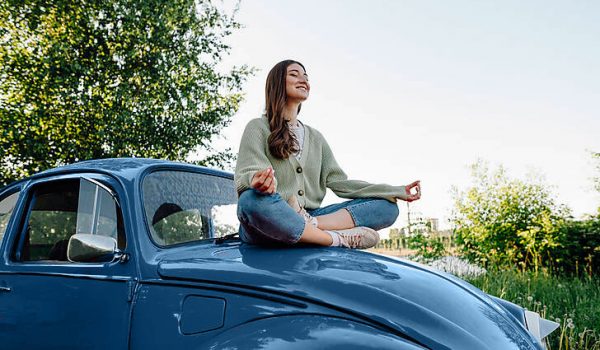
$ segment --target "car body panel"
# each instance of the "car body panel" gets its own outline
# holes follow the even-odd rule
[[[219,250],[198,248],[192,256],[165,256],[158,266],[159,273],[164,279],[194,280],[217,284],[238,286],[297,298],[308,302],[340,308],[394,329],[421,343],[434,348],[444,348],[513,349],[533,347],[534,341],[523,328],[514,325],[514,319],[502,308],[481,292],[477,295],[441,275],[425,269],[416,264],[395,260],[365,252],[334,248],[315,248],[267,249],[244,245]]]
[[[57,274],[39,273],[32,268],[31,274],[22,273],[8,274],[1,274],[0,279],[12,288],[11,292],[0,296],[0,334],[10,334],[2,337],[2,349],[80,349],[82,344],[86,344],[85,349],[110,349],[116,344],[127,345],[129,334],[130,304],[128,300],[130,286],[127,279],[105,278],[94,278],[88,275]]]
[[[277,349],[300,350],[308,349],[381,350],[419,350],[424,348],[404,339],[360,323],[328,316],[318,315],[308,315],[291,315],[262,319],[241,325],[229,331],[217,335],[209,341],[195,349],[254,349],[273,350]]]

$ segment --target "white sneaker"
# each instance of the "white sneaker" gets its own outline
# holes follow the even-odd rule
[[[304,208],[300,207],[300,206],[296,197],[297,196],[293,196],[289,198],[288,203],[304,220],[307,223],[312,225],[316,228],[318,226],[318,222],[317,218],[314,217],[309,214]]]
[[[380,238],[378,232],[370,228],[366,227],[357,227],[349,229],[332,231],[332,232],[337,233],[340,239],[340,246],[352,249],[365,249],[373,247],[378,243]]]

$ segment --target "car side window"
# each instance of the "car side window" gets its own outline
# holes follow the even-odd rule
[[[113,238],[118,242],[119,249],[125,249],[125,238],[123,230],[122,217],[117,203],[105,186],[88,179],[68,179],[42,184],[35,188],[29,202],[29,206],[16,255],[16,259],[20,261],[67,261],[67,249],[71,236],[82,233],[106,236]]]
[[[0,200],[0,244],[2,241],[4,236],[9,222],[13,212],[19,196],[19,192],[15,192],[1,199]]]
[[[160,170],[148,174],[143,181],[143,201],[148,225],[152,239],[156,244],[164,247],[223,236],[237,232],[239,223],[237,217],[237,194],[234,183],[231,179],[211,175],[182,171]]]

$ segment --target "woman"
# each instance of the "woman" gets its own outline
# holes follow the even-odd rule
[[[304,65],[291,59],[276,64],[268,74],[266,85],[266,104],[264,116],[249,122],[242,136],[235,173],[235,180],[239,196],[238,215],[240,222],[240,237],[245,243],[260,244],[293,244],[300,243],[363,249],[374,246],[379,240],[378,230],[393,225],[398,215],[397,199],[411,202],[420,198],[420,183],[416,181],[406,186],[393,186],[382,184],[371,184],[363,181],[349,180],[337,163],[328,144],[318,131],[304,124],[297,119],[302,104],[309,96],[310,86]],[[337,196],[353,200],[321,208],[320,206],[326,192],[329,187]]]

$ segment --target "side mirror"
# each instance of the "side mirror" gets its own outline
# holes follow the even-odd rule
[[[115,238],[100,235],[90,234],[74,234],[69,240],[67,250],[67,257],[70,262],[103,262],[118,261],[123,262],[127,261],[127,255],[120,251],[117,247],[117,242]]]

